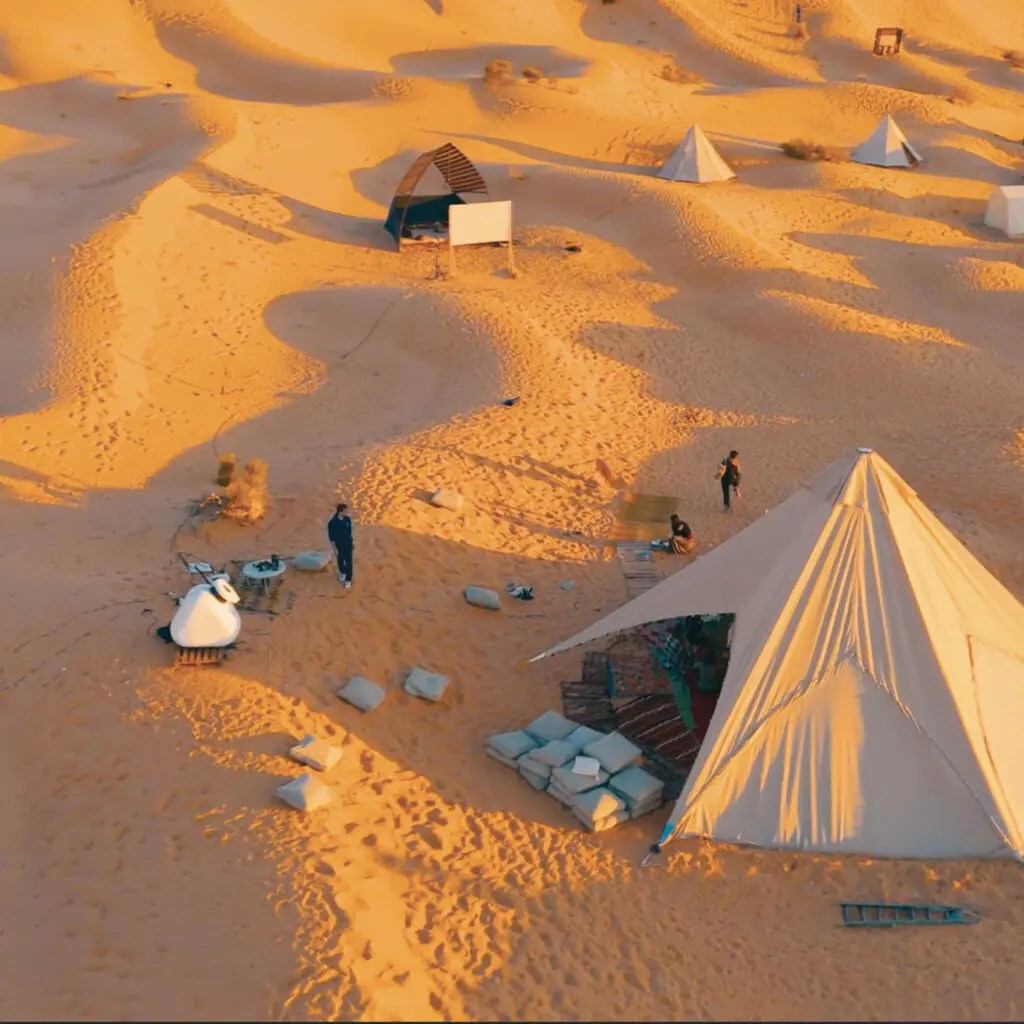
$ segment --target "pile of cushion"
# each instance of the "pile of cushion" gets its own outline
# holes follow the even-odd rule
[[[570,808],[585,827],[594,832],[602,831],[656,809],[663,801],[664,783],[640,767],[643,752],[619,733],[604,734],[586,726],[581,726],[555,712],[549,710],[520,730],[495,735],[488,738],[486,750],[489,756],[514,769],[536,790],[548,792],[553,798]]]

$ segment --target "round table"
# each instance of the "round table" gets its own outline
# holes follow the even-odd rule
[[[265,593],[269,594],[269,581],[279,576],[285,572],[287,567],[284,559],[280,561],[277,568],[259,568],[258,563],[265,560],[257,560],[244,564],[241,569],[242,575],[251,580],[262,582]]]

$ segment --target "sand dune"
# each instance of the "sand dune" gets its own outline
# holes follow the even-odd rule
[[[574,655],[524,668],[521,661],[620,605],[626,589],[608,550],[618,487],[678,496],[703,552],[722,542],[852,445],[877,447],[982,562],[1024,599],[1024,368],[1019,337],[1024,304],[1021,248],[982,223],[991,187],[1022,181],[1023,77],[1002,55],[1024,47],[1024,14],[1015,0],[824,0],[805,7],[809,39],[794,39],[783,0],[508,0],[394,0],[386,6],[316,0],[286,7],[273,0],[39,0],[0,11],[0,310],[0,564],[9,592],[1,682],[0,1015],[27,1020],[1020,1019],[1024,886],[1018,865],[878,861],[754,852],[681,841],[659,869],[637,869],[665,810],[595,838],[483,754],[483,738],[558,705],[558,683],[579,671]],[[350,501],[357,527],[356,586],[290,572],[281,615],[245,615],[243,645],[223,668],[173,671],[154,633],[187,583],[176,554],[220,563],[319,546],[332,504]],[[443,254],[394,244],[381,225],[396,186],[415,156],[447,141],[457,144],[516,213],[515,277],[496,248],[461,249],[454,277]],[[836,900],[861,897],[973,903],[985,916],[979,927],[860,936],[836,927]],[[269,461],[271,505],[254,528],[196,521],[189,504],[210,491],[217,454]],[[798,137],[848,149],[865,138],[891,112],[926,159],[915,171],[790,160],[778,145]],[[298,773],[285,751],[308,731],[342,744],[331,809],[303,818],[272,800],[274,785]],[[689,186],[658,179],[656,169],[695,120],[739,174],[723,186]],[[720,514],[710,471],[728,448],[741,449],[748,478],[735,516]],[[537,599],[494,615],[465,606],[463,586],[533,585]],[[399,682],[414,663],[449,674],[452,699],[435,707],[403,694]],[[333,695],[357,671],[389,687],[385,706],[365,717]],[[873,30],[894,23],[907,28],[900,58],[872,57]],[[423,498],[445,485],[470,499],[460,516],[431,507]],[[509,59],[514,81],[485,84],[485,63]]]

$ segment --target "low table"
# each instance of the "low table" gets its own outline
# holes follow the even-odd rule
[[[241,569],[241,574],[248,579],[262,583],[265,594],[269,595],[269,581],[283,574],[287,569],[286,563],[282,560],[276,568],[259,568],[259,560],[245,563]]]

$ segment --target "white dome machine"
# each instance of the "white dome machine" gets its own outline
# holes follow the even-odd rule
[[[237,639],[241,630],[241,618],[236,606],[239,601],[239,596],[231,584],[223,578],[216,578],[211,583],[205,582],[192,587],[182,600],[170,624],[170,634],[173,642],[182,648],[219,648],[231,646]]]

